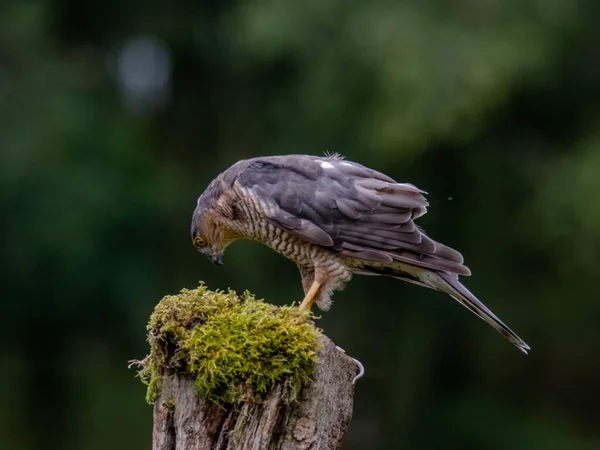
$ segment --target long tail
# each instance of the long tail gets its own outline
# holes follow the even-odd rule
[[[440,291],[449,295],[470,311],[489,324],[505,337],[509,341],[525,354],[531,349],[522,339],[507,326],[488,308],[469,291],[465,286],[461,284],[456,275],[445,272],[419,268],[403,265],[403,267],[365,267],[360,270],[358,269],[353,270],[354,273],[366,275],[379,275],[390,276],[405,281]]]
[[[507,326],[488,308],[480,301],[453,275],[449,273],[428,271],[427,276],[422,281],[429,286],[435,289],[446,293],[483,320],[492,326],[521,351],[526,354],[531,349],[522,339]]]

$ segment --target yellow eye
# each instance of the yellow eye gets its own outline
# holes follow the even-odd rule
[[[195,236],[193,240],[193,245],[198,248],[205,246],[206,242],[205,241],[202,237],[198,236]]]

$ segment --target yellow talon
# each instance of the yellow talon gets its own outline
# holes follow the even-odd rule
[[[310,310],[317,294],[321,286],[318,282],[313,282],[310,289],[306,294],[300,306],[301,309],[306,309]]]

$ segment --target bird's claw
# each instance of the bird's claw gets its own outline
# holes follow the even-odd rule
[[[352,359],[357,366],[359,370],[359,373],[353,378],[352,383],[353,385],[359,379],[363,377],[365,373],[364,367],[361,362],[356,359],[351,357],[352,356],[346,355],[351,359]],[[343,353],[346,354],[345,350],[342,348],[338,346],[336,346],[337,349]]]

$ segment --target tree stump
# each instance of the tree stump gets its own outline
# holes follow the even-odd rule
[[[298,400],[290,403],[287,399],[285,386],[279,384],[260,404],[245,403],[236,407],[217,405],[197,394],[191,377],[187,374],[166,376],[160,393],[154,403],[153,450],[277,450],[339,449],[352,416],[354,389],[352,381],[356,374],[356,366],[353,360],[336,348],[332,341],[323,336],[313,380],[301,390]]]
[[[234,292],[209,291],[202,283],[197,289],[181,291],[178,295],[166,296],[157,305],[148,324],[149,355],[137,364],[142,367],[138,375],[148,385],[147,400],[154,404],[153,450],[194,450],[339,449],[352,416],[354,387],[353,381],[357,371],[356,363],[316,328],[311,313],[293,306],[278,307],[256,299],[247,292],[240,296]]]

